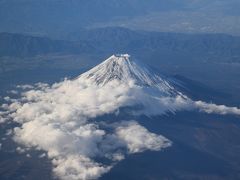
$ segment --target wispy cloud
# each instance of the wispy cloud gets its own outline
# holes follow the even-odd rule
[[[196,101],[195,104],[196,107],[201,111],[208,113],[212,113],[224,115],[227,114],[240,115],[240,109],[236,107],[230,107],[223,105],[219,105],[211,103],[207,103],[202,101]]]

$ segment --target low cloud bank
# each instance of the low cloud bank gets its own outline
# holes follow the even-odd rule
[[[13,129],[13,139],[18,143],[23,145],[26,149],[33,148],[46,151],[49,159],[51,159],[53,166],[53,171],[58,178],[65,179],[95,179],[99,177],[104,173],[108,172],[115,163],[125,158],[127,154],[142,152],[146,150],[158,151],[171,145],[171,142],[165,137],[150,132],[135,121],[122,121],[105,124],[100,121],[90,121],[90,119],[103,115],[116,112],[121,107],[128,106],[132,106],[136,104],[136,95],[141,93],[141,88],[126,84],[120,84],[114,81],[105,86],[100,88],[85,81],[74,81],[66,80],[48,87],[48,84],[37,84],[33,87],[29,86],[23,86],[22,89],[28,89],[22,93],[20,99],[5,98],[8,103],[1,106],[3,110],[1,117],[5,119],[11,119],[21,125]],[[109,163],[97,162],[98,158],[107,159]]]

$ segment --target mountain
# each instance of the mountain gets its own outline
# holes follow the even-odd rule
[[[0,33],[0,56],[32,56],[41,54],[56,53],[78,54],[83,53],[102,53],[107,55],[116,53],[117,52],[128,52],[135,55],[141,54],[140,56],[159,54],[166,57],[162,58],[164,59],[172,57],[172,61],[177,58],[180,59],[184,56],[184,58],[208,57],[220,57],[219,59],[227,57],[239,57],[240,42],[240,38],[222,34],[198,34],[200,35],[173,33],[161,33],[153,32],[135,31],[124,28],[114,27],[109,28],[100,28],[92,30],[83,30],[67,36],[62,36],[62,40],[56,40],[44,37],[37,37],[19,34],[5,33]]]
[[[142,106],[144,114],[156,114],[168,112],[174,112],[183,109],[195,109],[210,113],[222,113],[222,106],[202,101],[197,96],[198,93],[191,92],[192,89],[197,92],[201,90],[204,95],[204,90],[211,92],[200,84],[197,85],[192,82],[186,82],[188,80],[177,77],[173,78],[162,75],[135,60],[128,54],[117,54],[110,57],[98,65],[81,75],[71,82],[75,86],[84,86],[89,87],[91,92],[95,88],[101,91],[110,91],[113,99],[120,97],[124,99],[119,105],[120,108],[131,104],[131,106]],[[226,105],[227,112],[235,114],[240,114],[240,110],[237,108],[227,107]],[[195,96],[195,100],[191,99],[190,96]],[[183,86],[189,86],[189,88]],[[209,99],[208,97],[203,99]],[[220,96],[224,94],[220,94]]]
[[[93,91],[99,91],[102,96],[101,99],[108,98],[107,102],[111,104],[113,101],[118,104],[115,106],[119,108],[132,107],[135,109],[135,113],[154,114],[169,112],[175,112],[180,108],[184,107],[188,108],[188,104],[192,104],[191,100],[186,96],[184,95],[174,87],[176,83],[180,84],[181,82],[175,79],[171,79],[161,74],[140,62],[134,57],[132,57],[128,54],[116,54],[111,56],[98,65],[94,67],[86,72],[82,74],[70,82],[71,86],[78,87],[78,86],[87,88],[84,90]],[[106,93],[110,97],[105,97]]]
[[[105,87],[109,87],[116,88],[116,86],[124,86],[124,90],[121,95],[125,96],[128,92],[132,93],[132,96],[138,96],[143,92],[148,96],[171,97],[175,97],[179,95],[183,97],[182,94],[175,89],[174,88],[165,77],[160,75],[156,72],[152,70],[148,67],[135,60],[128,54],[117,54],[113,55],[98,65],[86,72],[80,75],[75,81],[82,82],[87,82],[91,88],[91,86],[96,86],[100,88]],[[137,88],[140,87],[140,89]]]

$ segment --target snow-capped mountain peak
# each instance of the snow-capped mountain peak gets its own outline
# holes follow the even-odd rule
[[[80,75],[78,79],[85,79],[90,80],[92,84],[93,83],[100,86],[103,86],[110,82],[114,80],[118,81],[120,83],[126,83],[133,82],[135,85],[147,87],[151,86],[152,87],[157,87],[163,90],[168,91],[172,91],[173,89],[174,88],[169,85],[169,83],[162,78],[157,74],[151,71],[145,66],[133,60],[129,54],[116,54],[118,55],[113,55],[104,61],[100,64],[91,69],[85,73],[81,75]]]

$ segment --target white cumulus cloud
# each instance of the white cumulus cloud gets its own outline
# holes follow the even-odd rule
[[[86,81],[78,81],[64,80],[63,82],[57,83],[51,86],[38,84],[33,88],[26,86],[28,90],[23,92],[20,99],[13,101],[7,98],[9,104],[4,106],[6,113],[4,117],[11,119],[21,125],[13,130],[13,139],[18,143],[28,148],[34,148],[46,151],[48,158],[52,160],[54,174],[62,179],[95,179],[110,170],[115,162],[124,159],[127,154],[141,152],[145,150],[160,150],[171,145],[170,141],[164,137],[150,132],[135,121],[122,121],[108,124],[106,127],[100,122],[89,120],[98,116],[116,112],[121,107],[128,106],[132,106],[138,102],[136,95],[140,94],[142,89],[132,84],[120,84],[116,81],[112,81],[107,85],[100,88],[96,85],[91,85]],[[111,163],[105,164],[94,160],[98,157],[108,159]]]
[[[124,141],[127,145],[128,149],[130,153],[135,153],[144,151],[149,149],[157,151],[161,149],[167,147],[171,145],[171,142],[163,136],[154,134],[155,133],[149,133],[147,129],[135,122],[123,122],[121,126],[117,127],[117,136]]]

